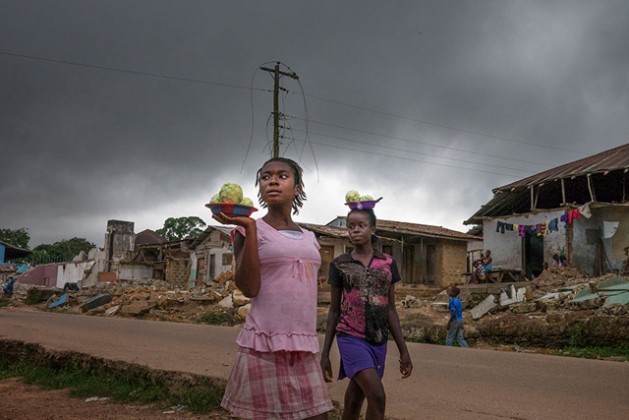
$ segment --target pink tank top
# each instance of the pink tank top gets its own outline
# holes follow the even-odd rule
[[[317,308],[318,273],[321,262],[318,243],[313,233],[303,229],[304,235],[298,238],[287,237],[272,227],[262,219],[256,219],[261,275],[261,287],[258,295],[251,300],[251,308],[243,328],[235,341],[241,346],[263,352],[286,351],[301,351],[319,353],[319,344],[316,330]],[[245,235],[244,227],[237,227],[238,232]]]

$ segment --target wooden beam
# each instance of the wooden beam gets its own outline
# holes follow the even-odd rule
[[[561,181],[562,199],[562,205],[565,205],[566,203],[566,196],[564,180],[562,177],[560,181]]]
[[[596,200],[592,184],[591,179],[591,174],[588,174],[587,177],[587,183],[590,196],[592,202],[595,202]]]
[[[530,193],[530,203],[531,207],[530,209],[532,212],[535,208],[534,197],[534,187],[532,184],[530,187],[529,185]]]

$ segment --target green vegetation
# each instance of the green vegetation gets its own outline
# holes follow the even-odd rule
[[[619,358],[617,359],[624,358],[625,362],[629,360],[629,346],[605,347],[587,347],[572,346],[561,349],[551,350],[551,354],[572,357],[595,359]]]
[[[164,238],[168,241],[182,240],[188,238],[195,238],[199,236],[203,233],[203,229],[208,225],[200,218],[195,216],[189,216],[187,217],[180,217],[176,218],[172,217],[166,219],[162,228],[155,231],[156,233]]]
[[[7,307],[9,305],[10,301],[11,300],[5,299],[0,298],[0,308]]]
[[[0,241],[4,242],[17,247],[24,249],[28,249],[28,244],[30,240],[30,235],[27,228],[12,229],[4,228],[0,228]]]
[[[52,357],[43,362],[41,357],[39,363],[33,363],[26,351],[19,355],[16,361],[12,361],[4,355],[0,354],[0,378],[19,377],[26,383],[34,384],[53,389],[68,388],[71,396],[84,398],[93,396],[108,397],[114,402],[123,403],[150,403],[160,408],[182,405],[194,413],[207,413],[218,408],[223,392],[223,386],[218,386],[208,377],[204,384],[204,378],[197,378],[194,384],[177,384],[180,386],[171,386],[178,382],[172,378],[161,378],[145,367],[129,366],[117,369],[101,364],[72,359],[61,361]]]
[[[212,325],[222,325],[233,326],[235,323],[234,315],[226,312],[207,312],[200,318],[200,322]]]
[[[83,250],[86,254],[97,245],[83,238],[74,237],[70,239],[64,239],[53,244],[42,244],[34,248],[29,260],[33,265],[45,263],[55,262],[70,261]]]

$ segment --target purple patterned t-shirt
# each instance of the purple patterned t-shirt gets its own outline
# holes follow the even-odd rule
[[[336,332],[362,338],[373,344],[381,344],[387,341],[389,331],[388,316],[389,289],[392,284],[401,279],[395,262],[389,255],[374,251],[374,255],[368,267],[353,258],[350,253],[343,254],[332,261],[329,273],[329,284],[340,288],[342,292],[340,316]]]

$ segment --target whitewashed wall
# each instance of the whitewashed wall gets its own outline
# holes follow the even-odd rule
[[[514,224],[534,225],[549,222],[553,219],[558,218],[565,213],[560,209],[524,215],[504,217],[491,220],[485,220],[483,224],[484,250],[491,249],[493,260],[493,266],[497,268],[503,268],[522,269],[522,238],[518,235],[517,231],[505,231],[505,233],[496,232],[497,221]],[[565,230],[563,221],[558,223],[559,231],[554,231],[547,235],[544,235],[544,258],[547,262],[552,260],[552,255],[556,253],[560,254],[565,252]]]

